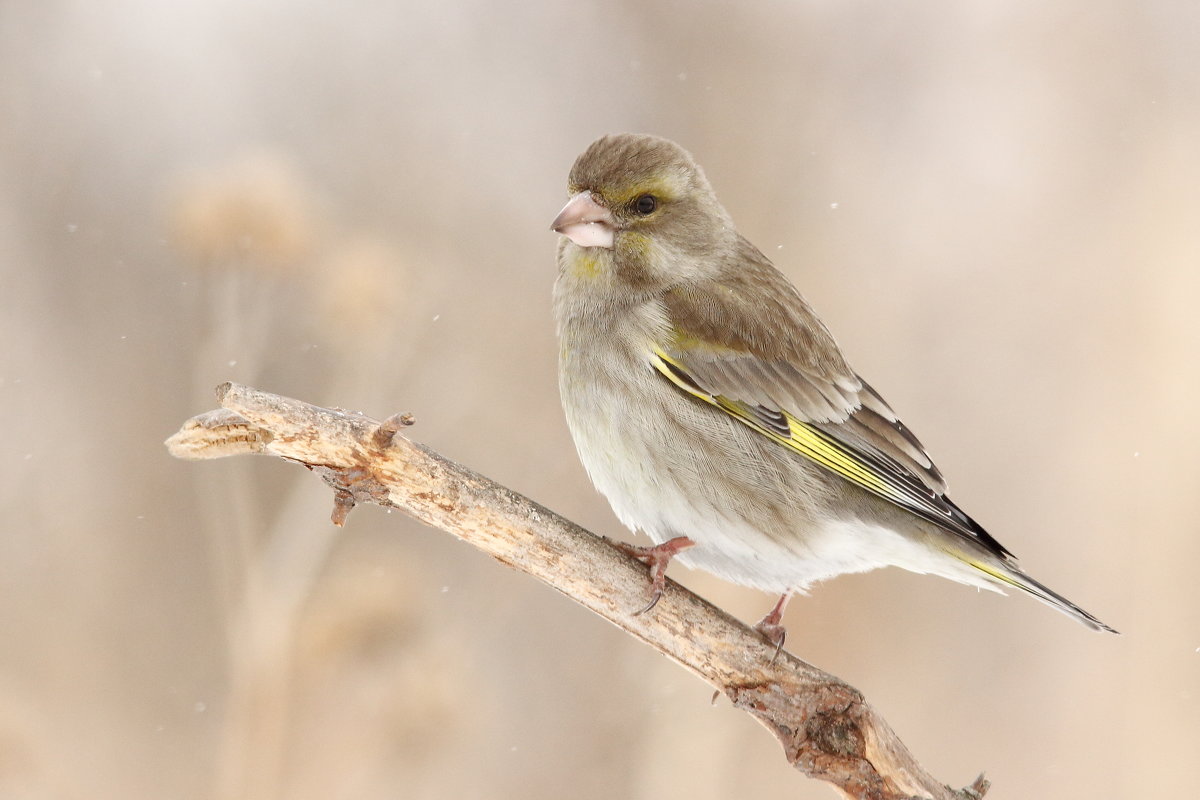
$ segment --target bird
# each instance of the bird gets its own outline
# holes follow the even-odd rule
[[[550,227],[559,237],[553,299],[559,344],[559,389],[567,423],[586,474],[624,525],[651,538],[652,547],[620,546],[650,566],[651,609],[663,591],[666,567],[674,559],[732,582],[779,594],[779,601],[755,627],[770,641],[783,647],[782,615],[790,597],[827,578],[893,566],[993,591],[1019,590],[1098,631],[1117,631],[1022,571],[1014,555],[947,497],[946,481],[924,447],[878,392],[851,367],[834,337],[794,285],[738,231],[693,155],[674,142],[651,134],[602,135],[579,155],[568,174],[568,200]]]

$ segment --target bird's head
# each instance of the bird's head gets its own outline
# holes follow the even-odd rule
[[[673,271],[702,254],[711,254],[722,242],[736,236],[727,213],[718,202],[704,174],[690,154],[674,142],[652,135],[618,134],[598,138],[577,159],[568,177],[569,200],[550,227],[578,247],[608,249],[617,260],[639,262],[643,268],[652,270],[656,264],[670,264]]]

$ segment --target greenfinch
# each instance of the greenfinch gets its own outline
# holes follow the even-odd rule
[[[672,557],[731,581],[781,594],[780,601],[758,626],[770,639],[782,642],[781,616],[788,597],[823,579],[892,565],[990,590],[1019,589],[1096,630],[1114,629],[1021,571],[1013,555],[947,497],[945,481],[923,446],[882,397],[850,366],[833,337],[805,299],[760,250],[739,234],[692,155],[670,140],[648,135],[619,134],[600,137],[577,158],[569,174],[567,203],[551,226],[560,237],[553,301],[560,341],[559,388],[567,422],[586,472],[626,527],[643,530],[656,546],[629,549],[652,566],[654,598],[662,591],[664,569]]]

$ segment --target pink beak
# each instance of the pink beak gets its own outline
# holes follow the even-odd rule
[[[613,248],[615,229],[615,220],[611,212],[596,202],[590,191],[585,190],[574,195],[559,213],[552,224],[552,230],[565,236],[580,247],[596,247]]]

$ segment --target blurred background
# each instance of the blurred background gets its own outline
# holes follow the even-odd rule
[[[689,674],[542,585],[400,515],[362,506],[342,531],[330,527],[331,492],[300,469],[274,460],[174,461],[160,443],[188,417],[216,406],[211,389],[225,379],[374,416],[413,412],[413,437],[599,532],[627,537],[580,469],[558,405],[551,300],[557,214],[571,161],[598,134],[625,130],[661,133],[692,149],[742,230],[800,286],[862,372],[926,442],[951,482],[952,494],[1038,577],[1125,633],[1101,637],[1036,603],[891,570],[835,580],[790,606],[788,649],[860,687],[936,777],[960,787],[986,769],[996,798],[1140,798],[1190,795],[1200,732],[1199,468],[1200,317],[1200,5],[1185,0],[1032,2],[490,3],[138,0],[20,3],[0,3],[0,409],[7,424],[0,482],[0,798],[111,798],[827,798],[831,790],[792,771],[772,737]],[[671,575],[750,622],[775,598],[676,567]]]

